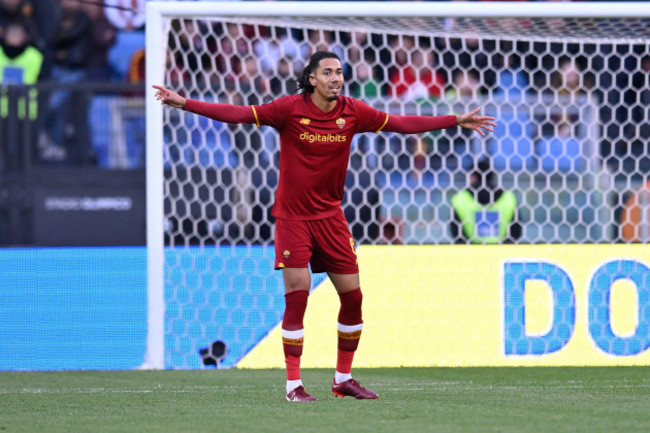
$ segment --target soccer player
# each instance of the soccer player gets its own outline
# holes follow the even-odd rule
[[[355,133],[386,131],[404,133],[418,133],[459,126],[477,131],[482,135],[496,125],[493,117],[477,116],[479,109],[460,115],[434,116],[398,116],[381,112],[358,100],[341,95],[344,83],[341,59],[332,52],[319,51],[312,55],[297,81],[301,94],[282,97],[264,105],[244,106],[202,102],[185,98],[163,86],[154,85],[156,99],[172,107],[179,108],[223,122],[234,123],[252,123],[273,126],[280,133],[280,175],[272,214],[276,218],[275,233],[275,269],[281,269],[285,286],[285,310],[282,325],[282,335],[287,374],[286,399],[290,401],[317,401],[316,397],[307,393],[301,381],[300,368],[304,334],[303,323],[311,281],[308,265],[314,273],[326,272],[341,299],[338,317],[338,346],[336,368],[331,390],[335,396],[362,399],[377,399],[378,394],[360,385],[351,375],[353,358],[358,346],[363,326],[362,313],[362,295],[354,241],[348,228],[341,205],[352,140]]]

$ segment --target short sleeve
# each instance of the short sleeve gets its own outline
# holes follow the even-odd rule
[[[380,132],[386,124],[389,116],[387,113],[374,109],[367,104],[359,100],[353,99],[356,113],[358,120],[357,132]]]
[[[291,102],[291,97],[284,96],[266,104],[252,106],[254,113],[257,126],[268,125],[278,129],[280,129],[286,120],[293,104]]]

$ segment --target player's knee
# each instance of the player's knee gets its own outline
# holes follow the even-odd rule
[[[283,273],[285,289],[285,293],[289,293],[300,290],[304,290],[308,292],[311,285],[311,281],[309,272],[305,269],[284,269]]]

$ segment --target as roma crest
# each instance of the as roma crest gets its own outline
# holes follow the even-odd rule
[[[346,123],[345,119],[341,118],[339,118],[336,120],[336,124],[339,129],[345,128],[344,127]]]

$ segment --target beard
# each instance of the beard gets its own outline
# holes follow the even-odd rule
[[[333,96],[329,96],[328,100],[331,102],[336,101],[338,98],[339,100],[339,95],[331,95]]]

